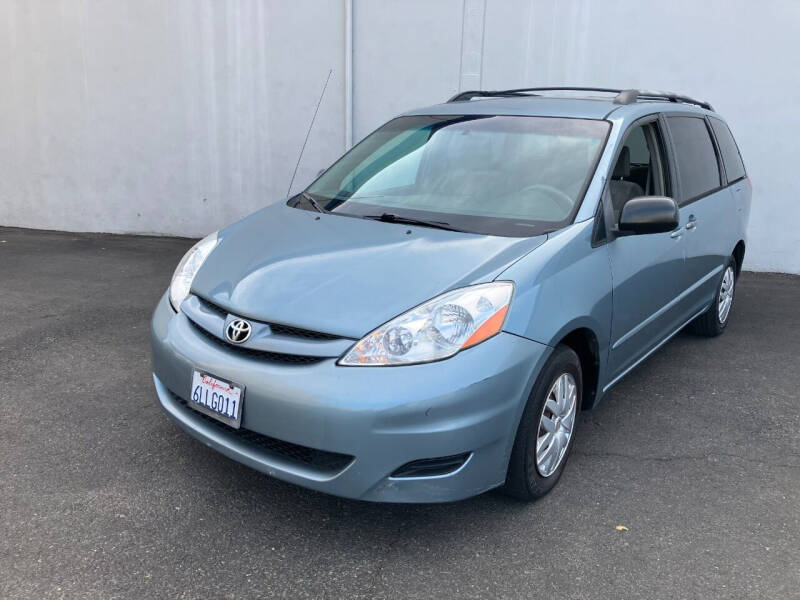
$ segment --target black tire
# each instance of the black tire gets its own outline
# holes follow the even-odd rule
[[[713,301],[708,310],[689,324],[689,330],[696,335],[707,337],[715,337],[722,334],[730,320],[735,294],[738,271],[737,264],[735,258],[731,256],[723,269],[718,281],[717,288]],[[724,320],[719,319],[719,302],[722,291],[724,275],[729,267],[733,271],[733,284],[731,300],[731,305],[726,314]]]
[[[540,419],[543,413],[548,394],[558,378],[565,373],[572,373],[577,389],[576,412],[579,412],[582,396],[582,375],[580,361],[576,353],[567,346],[559,345],[545,364],[533,387],[517,431],[510,459],[505,483],[501,488],[501,492],[518,499],[528,501],[536,500],[547,494],[556,484],[562,473],[574,443],[577,414],[573,424],[573,429],[566,450],[557,467],[550,475],[545,477],[540,474],[536,465],[536,441],[539,430]]]

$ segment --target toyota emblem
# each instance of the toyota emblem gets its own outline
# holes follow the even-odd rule
[[[226,337],[230,342],[238,344],[245,342],[250,336],[252,329],[251,324],[247,321],[243,319],[233,319],[227,326],[225,332]]]

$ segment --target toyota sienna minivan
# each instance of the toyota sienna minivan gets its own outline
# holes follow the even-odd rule
[[[200,240],[182,259],[152,319],[152,355],[155,387],[162,408],[182,429],[227,456],[273,477],[332,494],[371,501],[436,502],[461,499],[498,487],[519,499],[534,500],[549,492],[561,476],[576,436],[577,413],[595,406],[609,389],[685,326],[704,337],[721,335],[729,321],[743,255],[752,188],[730,129],[709,104],[671,93],[586,88],[534,88],[514,90],[465,92],[440,105],[411,111],[386,123],[345,154],[301,193],[265,208]]]

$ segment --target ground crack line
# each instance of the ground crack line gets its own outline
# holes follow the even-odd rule
[[[800,464],[781,463],[773,462],[767,460],[753,459],[731,453],[713,452],[701,455],[681,455],[661,457],[659,456],[642,456],[611,452],[597,453],[576,451],[573,453],[590,458],[622,458],[635,461],[644,462],[662,462],[666,463],[690,460],[704,460],[713,456],[738,459],[749,463],[761,465],[765,464],[774,467],[794,469],[800,469]],[[792,454],[789,456],[796,456]]]

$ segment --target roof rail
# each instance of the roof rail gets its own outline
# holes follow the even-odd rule
[[[508,97],[538,95],[534,92],[561,91],[583,91],[610,93],[617,94],[612,101],[617,104],[630,104],[642,100],[662,100],[666,101],[693,104],[709,110],[713,110],[712,106],[707,102],[697,100],[690,97],[668,92],[653,91],[630,89],[625,90],[610,88],[570,86],[566,87],[534,87],[492,91],[476,90],[461,92],[450,98],[447,103],[468,101],[474,98],[483,97]]]
[[[621,91],[612,101],[617,104],[628,104],[636,102],[638,100],[664,100],[676,103],[684,103],[693,104],[712,111],[714,110],[710,103],[682,95],[671,92],[654,91],[630,89]]]
[[[528,94],[519,93],[512,91],[494,91],[472,90],[470,91],[460,92],[447,100],[447,103],[467,101],[477,97],[500,97],[523,96]]]
[[[447,102],[467,101],[477,97],[499,97],[514,96],[537,95],[529,92],[548,91],[586,91],[615,93],[619,93],[623,90],[616,89],[589,87],[532,87],[495,91],[489,91],[477,90],[461,92],[450,98]]]

